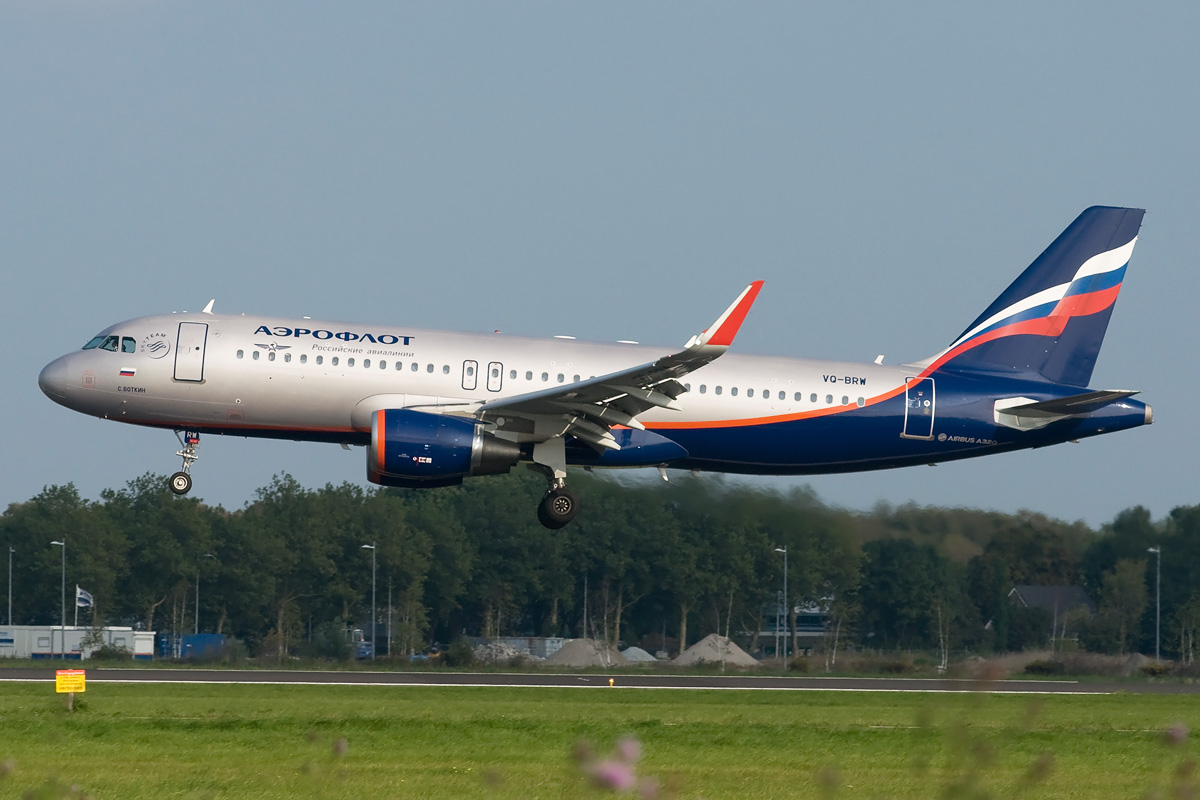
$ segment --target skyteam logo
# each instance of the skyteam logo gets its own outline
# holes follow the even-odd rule
[[[255,335],[263,335],[275,337],[294,337],[298,338],[307,337],[323,341],[336,339],[342,342],[360,342],[389,345],[401,344],[408,346],[414,337],[402,335],[365,333],[347,331],[335,332],[323,329],[292,328],[281,326],[270,328],[264,325],[259,327],[254,331]]]
[[[141,341],[139,347],[140,352],[148,356],[153,359],[160,359],[166,356],[170,351],[170,342],[166,333],[152,333],[144,337]]]

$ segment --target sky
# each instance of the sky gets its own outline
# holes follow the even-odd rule
[[[180,467],[173,434],[92,419],[55,405],[36,386],[39,369],[112,323],[137,316],[200,309],[212,297],[221,311],[515,334],[682,345],[754,278],[767,282],[734,347],[737,352],[896,363],[924,358],[946,347],[1087,205],[1124,205],[1148,210],[1091,385],[1136,390],[1154,407],[1155,425],[1056,447],[928,467],[849,475],[755,480],[765,486],[810,485],[826,503],[864,511],[881,502],[1031,511],[1099,526],[1134,504],[1161,518],[1176,506],[1198,503],[1195,345],[1197,176],[1200,5],[1085,2],[987,4],[643,3],[153,3],[142,0],[0,3],[0,320],[6,344],[0,351],[6,409],[0,433],[0,508],[69,481],[90,499],[149,471],[167,474]],[[366,481],[362,449],[206,436],[193,472],[198,497],[238,509],[276,474],[289,472],[306,486]]]

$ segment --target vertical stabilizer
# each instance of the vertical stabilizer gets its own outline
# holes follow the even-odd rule
[[[935,367],[1005,373],[1084,388],[1089,382],[1143,217],[1144,210],[1096,206],[1086,210],[944,351],[931,361]]]

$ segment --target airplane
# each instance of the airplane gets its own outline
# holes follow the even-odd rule
[[[115,324],[41,370],[38,385],[49,398],[65,407],[104,419],[175,430],[183,467],[168,479],[172,492],[187,494],[201,433],[365,446],[368,481],[385,486],[424,488],[457,485],[468,477],[505,473],[521,461],[544,474],[549,485],[536,514],[545,527],[559,529],[575,518],[580,504],[567,485],[567,467],[667,469],[773,475],[823,474],[925,465],[1066,442],[1152,423],[1151,406],[1130,398],[1136,391],[1087,388],[1145,211],[1139,209],[1094,207],[1086,210],[945,349],[924,360],[898,365],[848,363],[727,353],[762,287],[756,280],[708,327],[678,348],[583,342],[570,337],[536,338],[419,329],[389,324],[364,324],[218,314],[211,300],[202,312],[143,317]]]

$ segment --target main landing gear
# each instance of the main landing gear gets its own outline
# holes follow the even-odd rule
[[[535,444],[533,450],[533,463],[529,466],[544,473],[549,485],[548,491],[539,504],[537,511],[537,518],[544,527],[554,530],[564,527],[576,517],[579,505],[577,497],[565,485],[566,470],[565,457],[565,443],[562,437],[557,437]]]
[[[184,431],[182,435],[177,429],[176,435],[180,442],[182,449],[176,453],[183,461],[181,470],[171,475],[168,481],[169,488],[175,495],[186,495],[192,487],[192,479],[190,475],[190,467],[198,458],[196,451],[200,438],[199,431]]]

